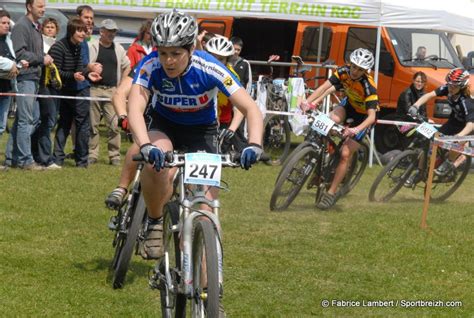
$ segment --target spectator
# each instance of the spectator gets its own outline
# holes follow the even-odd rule
[[[232,65],[239,78],[241,83],[248,93],[251,95],[252,85],[252,73],[250,64],[247,60],[243,59],[240,55],[242,51],[243,47],[243,41],[240,37],[234,36],[229,40],[233,43],[234,49],[234,59]],[[243,141],[246,141],[245,125],[245,121],[242,122],[235,133],[236,138]]]
[[[230,39],[234,46],[234,54],[233,67],[236,72],[239,76],[241,83],[250,95],[251,92],[252,80],[252,73],[250,64],[247,60],[243,59],[240,55],[242,51],[243,47],[243,40],[236,36],[235,36]]]
[[[425,94],[424,90],[427,80],[427,75],[423,72],[419,71],[414,74],[412,84],[405,90],[401,93],[398,99],[397,106],[397,114],[405,120],[409,120],[410,116],[407,116],[408,108],[416,102],[419,98]],[[427,117],[426,108],[426,104],[422,104],[419,109],[419,113],[426,118]]]
[[[145,56],[152,52],[153,47],[151,39],[150,27],[151,27],[152,20],[148,20],[143,23],[135,40],[128,50],[127,55],[130,61],[130,68],[134,68],[137,63]]]
[[[56,124],[59,100],[48,98],[39,98],[40,123],[38,128],[33,135],[32,140],[32,151],[34,159],[37,163],[45,167],[50,170],[54,169],[58,169],[62,168],[53,162],[51,133]],[[44,52],[47,53],[56,40],[56,37],[59,31],[59,27],[57,21],[53,18],[46,18],[42,26],[42,33]],[[45,74],[49,71],[51,76],[53,70],[48,67],[43,67],[42,72],[42,76],[40,81],[39,92],[40,95],[58,95],[60,87],[50,87],[53,85],[45,83],[46,78]]]
[[[5,93],[12,91],[15,85],[17,75],[19,74],[19,69],[15,61],[15,55],[11,39],[10,26],[10,14],[5,10],[0,10],[0,92]],[[11,96],[0,96],[0,137],[6,129],[9,106],[11,102]],[[28,64],[24,59],[21,63],[22,67],[27,68]]]
[[[83,21],[78,18],[73,18],[68,23],[66,37],[56,42],[51,48],[49,52],[55,59],[63,84],[60,94],[66,96],[89,97],[89,87],[83,85],[88,73],[87,65],[83,64],[81,43],[85,40],[87,28]],[[88,100],[80,99],[61,99],[59,103],[59,115],[58,126],[55,137],[54,154],[54,161],[58,166],[62,166],[64,162],[65,156],[64,148],[71,129],[72,122],[74,121],[76,129],[74,144],[75,144],[75,161],[77,167],[87,168],[88,162],[88,144],[90,133],[90,121],[89,114],[90,104]]]
[[[29,68],[22,68],[17,78],[18,92],[22,94],[36,94],[38,89],[42,65],[49,65],[54,61],[48,54],[44,55],[42,37],[38,20],[43,17],[45,10],[45,0],[26,0],[26,15],[22,16],[16,23],[12,33],[12,40],[17,60],[24,60],[28,62]],[[17,96],[16,100],[17,106],[17,110],[10,137],[7,144],[6,157],[6,165],[16,165],[21,168],[27,170],[43,170],[42,166],[38,165],[34,162],[31,150],[31,137],[39,122],[39,109],[37,105],[36,98],[30,97]]]
[[[89,63],[89,48],[87,42],[91,40],[93,31],[94,23],[94,12],[92,8],[88,5],[81,5],[76,8],[76,12],[78,17],[83,21],[87,28],[86,37],[85,41],[81,42],[81,53],[83,64],[87,66],[89,72],[88,77],[86,80],[78,83],[78,89],[88,88],[89,92],[85,91],[84,90],[84,94],[90,97],[90,85],[90,81],[97,81],[100,77],[101,72],[102,74],[102,65],[98,63]],[[75,125],[73,121],[71,129],[71,134],[73,145],[73,152],[65,156],[68,159],[75,158],[74,150],[75,146],[73,141],[76,140],[75,133]]]
[[[50,17],[45,19],[44,20],[42,26],[42,33],[44,50],[45,54],[47,53],[52,45],[56,41],[56,37],[59,32],[59,25],[56,19]]]
[[[89,49],[88,45],[86,41],[90,41],[92,39],[92,35],[94,24],[94,13],[93,8],[87,5],[77,6],[76,12],[78,16],[83,22],[86,26],[87,30],[86,33],[86,37],[85,41],[81,42],[81,53],[84,65],[87,65],[88,72],[88,79],[94,82],[100,80],[100,75],[103,69],[102,65],[99,63],[90,63],[89,53]],[[90,82],[86,79],[87,80],[79,83],[80,87],[90,87]]]
[[[425,59],[427,50],[425,46],[419,46],[415,54],[415,59],[418,60],[423,60]]]
[[[111,19],[106,19],[101,22],[100,36],[99,40],[89,42],[90,57],[90,61],[100,63],[103,67],[104,71],[100,80],[94,83],[91,92],[91,97],[111,98],[120,82],[122,78],[126,77],[130,70],[130,62],[122,45],[113,41],[118,29],[116,22]],[[102,112],[108,128],[108,149],[109,163],[113,165],[120,165],[120,148],[121,138],[117,123],[117,116],[111,102],[93,101],[91,105],[90,118],[91,116],[91,136],[89,144],[89,163],[93,164],[97,162],[99,157],[99,126]]]

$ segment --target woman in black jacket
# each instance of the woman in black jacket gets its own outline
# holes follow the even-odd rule
[[[61,78],[63,86],[60,91],[60,95],[80,97],[89,97],[89,88],[83,88],[78,84],[85,80],[87,75],[87,66],[83,64],[81,53],[81,43],[85,38],[87,29],[85,24],[78,18],[71,19],[67,26],[67,34],[65,38],[55,42],[49,50],[49,54],[53,57]],[[85,99],[61,99],[59,103],[59,113],[58,126],[55,137],[54,152],[54,160],[56,165],[63,166],[65,155],[64,149],[73,121],[77,129],[74,142],[75,148],[75,156],[76,166],[81,167],[87,167],[88,163],[88,144],[90,133],[90,119],[89,115],[90,107],[90,102]]]
[[[412,84],[405,90],[401,93],[398,99],[397,106],[397,113],[400,117],[408,120],[410,118],[407,118],[408,108],[416,102],[421,96],[425,94],[424,88],[426,84],[427,78],[424,72],[419,71],[414,74]],[[427,118],[426,108],[426,104],[422,104],[419,109],[419,113],[424,117]]]

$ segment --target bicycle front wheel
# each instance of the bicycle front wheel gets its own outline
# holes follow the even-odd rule
[[[282,167],[283,167],[287,166],[289,161],[300,152],[303,148],[310,147],[311,147],[311,143],[304,141],[301,143],[295,148],[293,150],[285,159],[282,165]],[[275,181],[275,185],[277,183],[284,169],[280,169],[280,171]]]
[[[220,292],[219,279],[218,253],[217,248],[221,248],[217,244],[216,230],[210,220],[203,218],[198,218],[195,222],[193,236],[192,248],[193,270],[193,296],[190,300],[191,317],[219,317]]]
[[[369,193],[369,201],[385,202],[391,199],[400,189],[418,164],[418,158],[419,152],[412,150],[406,150],[397,156],[383,168],[373,183]]]
[[[169,318],[180,317],[184,315],[186,303],[186,299],[184,295],[178,293],[177,287],[180,283],[181,277],[179,276],[181,265],[179,242],[179,231],[178,227],[179,219],[179,206],[177,202],[173,201],[166,204],[164,208],[163,223],[163,233],[164,255],[160,262],[159,270],[164,281],[160,285],[160,296],[162,315],[163,318]]]
[[[293,201],[298,194],[316,166],[317,162],[318,152],[312,147],[305,147],[297,153],[294,156],[283,168],[272,194],[270,202],[270,210],[280,211],[286,209]]]
[[[126,221],[127,227],[124,232],[119,235],[124,235],[123,241],[122,239],[116,247],[116,258],[116,263],[114,268],[113,283],[113,289],[122,288],[133,252],[135,246],[137,242],[139,229],[143,222],[146,210],[146,206],[142,194],[140,193],[138,200],[131,200],[135,202],[135,206],[131,208],[130,213]]]
[[[289,123],[287,116],[281,115],[273,115],[266,118],[264,122],[264,128],[263,147],[266,154],[269,155],[270,159],[268,163],[272,165],[280,165],[285,159],[288,156],[291,145],[291,131]]]
[[[466,158],[460,166],[454,170],[450,172],[445,176],[440,176],[434,175],[431,192],[431,199],[435,202],[440,202],[445,200],[451,196],[460,186],[466,177],[469,172],[471,166],[471,162],[472,158],[470,156],[466,156]]]

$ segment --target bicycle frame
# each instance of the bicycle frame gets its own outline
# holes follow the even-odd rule
[[[412,129],[408,131],[407,135],[413,131],[414,134],[416,134],[413,139],[407,147],[406,149],[410,149],[419,152],[417,159],[418,165],[416,168],[420,168],[422,173],[423,178],[422,178],[425,182],[428,177],[429,159],[429,155],[431,148],[431,139],[429,139],[424,136],[416,131],[416,128],[412,128]],[[423,118],[418,118],[418,117],[414,119],[416,119],[422,123],[425,122]],[[424,160],[421,168],[420,166],[420,160]],[[440,153],[437,154],[440,155]]]
[[[178,177],[177,188],[179,195],[179,222],[177,226],[173,228],[173,232],[180,232],[180,247],[181,273],[182,278],[176,290],[177,293],[184,294],[188,299],[194,297],[193,282],[193,269],[192,265],[193,253],[192,249],[193,243],[193,232],[194,222],[197,218],[204,217],[208,219],[212,223],[215,230],[217,243],[218,267],[218,281],[222,286],[223,280],[223,267],[222,236],[221,227],[219,219],[220,202],[218,199],[210,200],[205,197],[207,187],[201,185],[197,185],[198,191],[191,191],[184,181],[184,154],[173,154],[173,160],[165,165],[170,168],[177,167],[176,179]],[[167,282],[173,282],[170,272],[168,254],[165,252],[165,277]],[[222,167],[230,166],[233,167],[239,166],[233,162],[230,155],[222,155]],[[211,208],[213,212],[200,209],[196,210],[194,207],[203,204]]]

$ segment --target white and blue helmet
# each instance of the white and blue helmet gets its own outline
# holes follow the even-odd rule
[[[180,47],[192,44],[194,44],[198,33],[198,26],[195,18],[185,13],[174,10],[170,12],[158,15],[154,20],[151,27],[151,33],[156,46],[161,47]]]

